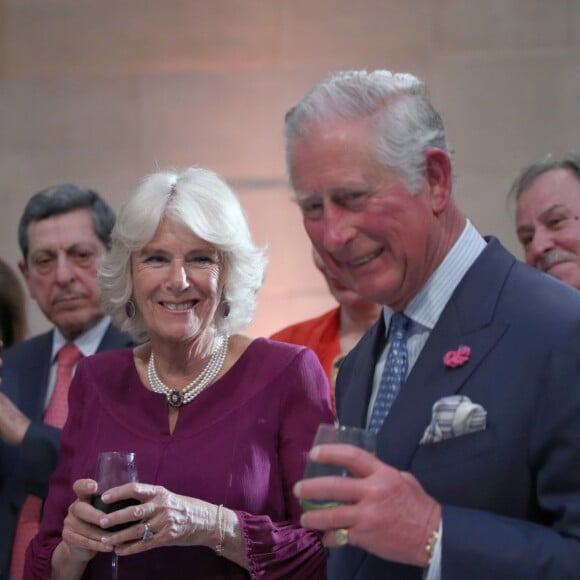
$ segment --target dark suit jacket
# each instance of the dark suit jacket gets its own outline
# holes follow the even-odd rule
[[[49,478],[56,465],[60,438],[60,429],[46,425],[42,421],[51,361],[53,330],[18,344],[0,354],[4,364],[0,369],[2,380],[0,387],[7,395],[32,421],[20,448],[0,443],[0,580],[7,577],[14,533],[19,512],[25,497],[30,493],[45,499],[47,494]],[[98,348],[98,352],[128,347],[134,344],[132,339],[112,326],[109,326]]]
[[[394,467],[414,473],[424,488],[443,505],[442,580],[489,579],[561,580],[580,577],[580,292],[514,260],[493,238],[460,283],[438,321],[378,435],[378,458]],[[385,328],[382,317],[344,361],[337,381],[337,413],[342,424],[365,425],[375,363],[384,345]],[[430,422],[432,404],[442,397],[461,393],[487,409],[487,430],[428,445],[418,445],[424,430]],[[423,570],[382,560],[359,549],[348,546],[330,550],[328,577],[333,580],[420,579]],[[463,367],[447,368],[442,360],[445,353],[462,345],[471,346],[471,358]]]

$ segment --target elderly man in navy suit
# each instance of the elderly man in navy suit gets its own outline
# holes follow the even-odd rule
[[[577,291],[515,260],[494,238],[483,238],[461,212],[452,195],[452,154],[440,116],[428,99],[424,84],[413,75],[376,71],[351,71],[332,75],[303,98],[286,116],[288,170],[308,236],[331,272],[363,297],[384,305],[382,316],[344,361],[337,380],[337,412],[340,423],[366,427],[378,434],[376,457],[349,445],[322,445],[312,450],[312,460],[345,466],[351,477],[319,477],[298,482],[294,492],[301,499],[339,501],[338,505],[304,513],[302,525],[324,531],[324,542],[330,549],[328,572],[329,579],[464,579],[557,580],[580,577],[580,296]]]
[[[55,411],[61,417],[55,422],[46,422],[47,410],[56,395],[58,379],[57,353],[66,345],[74,350],[76,359],[102,351],[132,346],[131,338],[113,327],[109,317],[105,316],[101,304],[101,292],[97,282],[97,269],[101,258],[109,244],[115,217],[114,212],[96,192],[70,184],[66,184],[46,189],[34,195],[27,204],[19,225],[19,242],[23,257],[19,265],[31,296],[54,327],[51,331],[18,344],[2,353],[0,411],[0,579],[11,578],[17,580],[21,574],[23,551],[30,536],[34,531],[42,499],[46,496],[49,478],[55,466],[60,439],[60,428],[54,424],[61,424],[66,415],[66,408]],[[60,394],[66,401],[66,391]]]

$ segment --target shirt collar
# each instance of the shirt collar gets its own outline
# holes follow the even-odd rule
[[[111,322],[111,317],[106,315],[94,326],[76,338],[73,342],[85,357],[95,354]],[[54,362],[57,354],[62,347],[69,342],[55,326],[53,334],[52,362]]]
[[[404,313],[415,323],[429,330],[433,329],[451,296],[466,273],[486,246],[486,242],[468,219],[466,219],[466,224],[462,233],[441,263],[432,274],[426,283],[405,309]],[[386,333],[388,332],[391,317],[393,312],[388,306],[384,306],[383,311]]]

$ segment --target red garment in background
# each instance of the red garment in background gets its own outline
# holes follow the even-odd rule
[[[335,385],[336,371],[333,367],[336,359],[341,356],[339,335],[340,313],[340,308],[338,307],[320,316],[291,325],[273,334],[270,339],[309,347],[316,353],[329,379],[329,385],[333,411],[335,411]]]
[[[57,354],[57,372],[54,391],[44,417],[45,424],[60,428],[64,426],[68,413],[68,391],[72,380],[74,367],[83,356],[79,349],[72,343],[64,345]],[[22,580],[26,550],[30,540],[34,537],[38,530],[42,509],[43,500],[39,497],[28,494],[20,511],[16,532],[12,549],[11,564],[11,572],[13,580]]]

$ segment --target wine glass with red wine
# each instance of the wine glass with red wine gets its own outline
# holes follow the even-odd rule
[[[101,495],[109,489],[128,483],[138,481],[138,476],[135,461],[135,453],[129,452],[103,452],[99,453],[95,479],[98,485],[97,492],[91,497],[91,504],[96,508],[106,513],[111,513],[133,505],[137,505],[141,502],[132,498],[111,503],[104,503],[101,499]],[[112,579],[117,580],[118,576],[118,556],[114,551],[112,554]],[[129,522],[108,528],[108,531],[115,532],[123,529],[133,524],[135,522]]]

